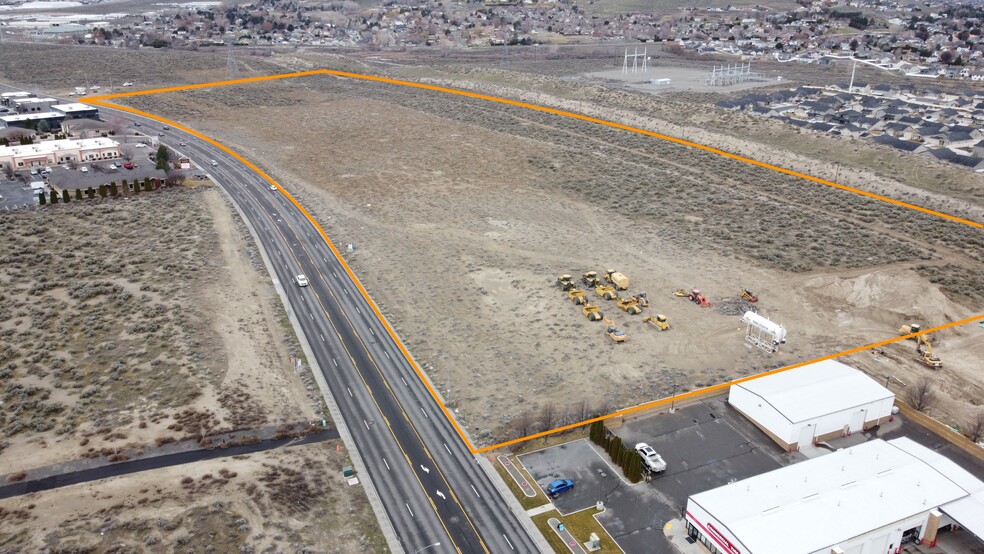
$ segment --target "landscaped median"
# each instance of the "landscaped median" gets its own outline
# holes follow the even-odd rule
[[[601,549],[594,551],[601,554],[624,554],[621,549],[594,516],[604,511],[592,507],[565,516],[556,510],[551,510],[532,517],[534,523],[544,536],[556,553],[563,553],[573,551],[561,539],[548,522],[551,518],[555,518],[562,522],[567,529],[580,545],[588,541],[591,533],[596,533],[601,540]]]
[[[550,502],[539,487],[535,485],[535,481],[529,473],[521,464],[516,457],[511,456],[507,458],[520,472],[527,481],[532,485],[537,495],[529,498],[521,489],[519,485],[513,477],[502,465],[496,458],[492,459],[493,464],[503,480],[507,485],[512,493],[517,499],[524,510],[528,510],[541,506]]]

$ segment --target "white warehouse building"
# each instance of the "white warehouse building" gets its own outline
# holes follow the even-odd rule
[[[0,146],[0,170],[8,166],[16,170],[23,168],[40,167],[71,162],[85,162],[120,158],[120,144],[114,140],[106,138],[91,138],[91,139],[43,141],[35,144],[7,146]]]
[[[895,396],[892,392],[860,371],[833,360],[826,360],[730,386],[728,402],[787,451],[798,450],[801,445],[815,444],[823,441],[861,431],[890,419]]]
[[[877,439],[691,496],[688,500],[686,515],[688,534],[713,554],[898,554],[904,542],[918,542],[935,547],[938,534],[961,527],[980,538],[984,538],[984,483],[947,458],[907,438],[888,441]]]

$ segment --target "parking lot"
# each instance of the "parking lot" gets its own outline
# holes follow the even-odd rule
[[[0,176],[0,196],[3,196],[0,200],[0,210],[19,208],[25,206],[31,206],[35,205],[34,195],[27,184],[20,180],[12,181]]]
[[[644,552],[673,553],[673,548],[665,538],[662,528],[667,521],[681,517],[690,495],[806,459],[802,454],[784,452],[764,434],[726,404],[724,395],[678,409],[674,414],[665,413],[629,421],[615,431],[630,448],[639,442],[648,442],[667,462],[667,471],[654,476],[651,482],[632,485],[624,481],[609,463],[607,456],[585,439],[523,455],[519,458],[543,489],[553,479],[566,478],[575,480],[575,487],[553,500],[562,515],[590,507],[598,501],[604,502],[607,510],[597,518],[624,550],[629,553]]]

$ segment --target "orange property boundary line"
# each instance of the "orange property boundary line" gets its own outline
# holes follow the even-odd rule
[[[399,85],[474,98],[572,118],[669,141],[814,182],[977,228],[984,228],[982,224],[825,180],[685,140],[570,112],[466,91],[374,76],[328,70],[307,71],[197,84],[82,98],[80,102],[102,106],[143,116],[182,130],[215,146],[244,164],[272,185],[277,187],[318,231],[408,361],[423,384],[473,454],[481,453],[631,413],[669,403],[671,399],[665,398],[582,421],[477,449],[471,443],[411,355],[318,222],[288,193],[275,181],[251,162],[217,141],[199,132],[164,118],[133,108],[112,103],[106,100],[121,98],[307,76],[323,74]],[[840,357],[911,338],[917,334],[910,334],[889,339],[747,377],[678,395],[672,399],[684,399],[762,377],[793,369],[821,361]],[[928,333],[984,319],[984,313],[958,321],[938,326],[921,332]]]

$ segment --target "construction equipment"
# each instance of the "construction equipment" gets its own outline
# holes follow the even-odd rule
[[[649,301],[646,292],[639,292],[635,295],[630,297],[637,302],[641,307],[649,307]]]
[[[753,303],[757,303],[758,299],[750,290],[742,288],[740,295],[740,299]]]
[[[638,302],[632,298],[627,299],[619,298],[615,298],[618,307],[624,311],[631,315],[637,315],[642,313],[642,309],[638,306]]]
[[[598,277],[597,272],[593,271],[583,273],[582,277],[582,281],[586,286],[591,288],[595,287],[600,284],[600,280]]]
[[[700,290],[695,288],[688,292],[683,289],[676,290],[673,294],[679,297],[685,297],[692,302],[693,302],[701,307],[710,307],[710,302],[702,295]]]
[[[604,285],[600,284],[595,287],[595,292],[600,296],[607,300],[612,300],[618,298],[615,288],[609,285]]]
[[[643,322],[648,323],[654,327],[662,331],[665,331],[669,329],[668,321],[665,315],[661,314],[657,314],[653,316],[648,316],[643,318]]]
[[[904,325],[899,328],[898,333],[900,336],[907,335],[915,333],[919,333],[921,330],[921,325],[917,324],[907,324],[909,325]],[[918,335],[913,337],[909,337],[909,340],[913,340],[918,342],[918,336],[923,336],[926,342],[931,343],[933,338],[928,334]]]
[[[573,303],[577,305],[581,305],[586,304],[587,300],[585,297],[585,291],[581,289],[573,288],[567,291],[568,297]]]
[[[602,320],[604,316],[599,307],[598,306],[586,303],[587,304],[582,305],[582,312],[589,321],[597,321]]]
[[[627,337],[625,332],[619,329],[613,320],[604,317],[604,321],[606,326],[606,333],[613,341],[617,343],[621,343],[625,341]]]
[[[916,335],[917,344],[916,351],[920,356],[916,359],[924,365],[933,369],[940,369],[944,366],[942,360],[932,354],[933,350],[931,345],[924,335]]]
[[[568,291],[574,288],[574,285],[572,281],[572,275],[566,274],[558,277],[557,281],[557,285],[564,291]]]
[[[605,276],[605,281],[615,286],[619,290],[627,290],[629,286],[629,279],[624,275],[612,269],[607,269]]]

